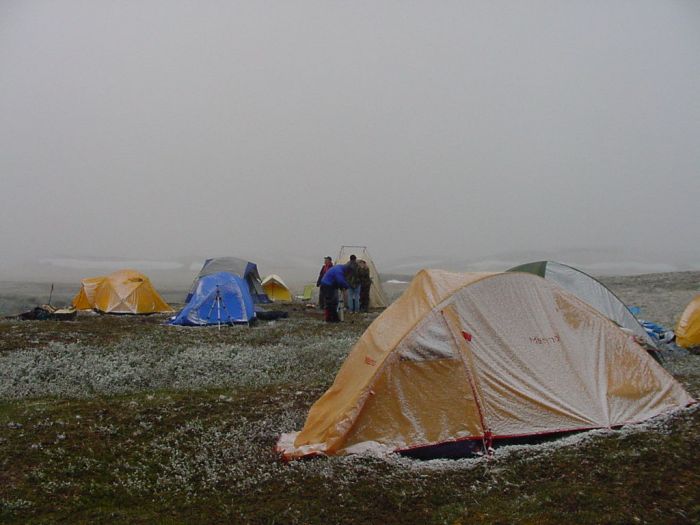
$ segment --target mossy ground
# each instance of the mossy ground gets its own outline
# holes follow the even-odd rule
[[[116,371],[114,381],[93,383],[83,375],[69,375],[76,384],[61,387],[62,395],[28,395],[19,381],[0,401],[0,522],[15,523],[504,523],[700,523],[700,410],[691,408],[662,421],[635,429],[592,433],[586,437],[534,447],[517,447],[492,459],[422,462],[399,457],[384,459],[365,457],[324,458],[281,464],[273,449],[279,434],[300,428],[311,404],[328,387],[354,341],[370,323],[372,316],[355,318],[337,327],[323,324],[316,313],[290,307],[290,319],[253,327],[182,329],[165,326],[162,317],[80,316],[77,321],[64,323],[0,321],[0,366],[23,366],[15,372],[22,375],[48,351],[60,357],[64,367],[78,367],[80,362],[70,362],[71,353],[88,347],[121,367],[157,348],[174,361],[191,351],[207,353],[209,366],[233,370],[244,356],[275,360],[266,373],[239,379],[216,374],[194,381],[209,370],[195,371],[182,388],[178,381],[189,372],[170,365],[164,373],[151,362],[159,382],[127,384],[135,376]],[[700,356],[688,355],[669,367],[696,398],[700,395]],[[53,377],[33,376],[50,394]]]

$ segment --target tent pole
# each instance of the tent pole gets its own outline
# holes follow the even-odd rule
[[[218,328],[219,332],[221,328],[221,311],[220,313],[221,298],[218,285],[217,284],[216,293],[217,315]]]

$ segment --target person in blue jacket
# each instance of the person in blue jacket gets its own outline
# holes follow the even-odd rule
[[[344,265],[336,265],[329,269],[320,280],[320,293],[324,300],[325,322],[340,322],[338,314],[338,289],[346,290],[350,287],[347,281],[347,277],[352,272],[352,268],[346,264]]]

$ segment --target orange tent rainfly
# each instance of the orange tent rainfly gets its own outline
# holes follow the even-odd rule
[[[416,276],[405,293],[372,323],[352,350],[328,391],[313,405],[301,432],[282,435],[276,448],[287,460],[316,454],[335,455],[371,450],[404,452],[419,457],[461,455],[483,450],[492,444],[548,434],[607,427],[642,421],[693,402],[682,386],[622,330],[586,303],[541,277],[525,273],[461,274],[425,269]]]
[[[676,343],[680,346],[685,348],[700,347],[700,295],[697,295],[686,307],[679,321],[676,331]]]
[[[160,312],[172,312],[173,310],[154,289],[148,277],[133,270],[120,270],[107,276],[96,277],[83,279],[81,288],[72,303],[75,308],[81,310],[93,309],[105,313],[146,314]]]

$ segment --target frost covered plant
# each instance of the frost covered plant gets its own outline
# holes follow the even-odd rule
[[[0,355],[0,398],[18,399],[45,396],[82,398],[97,395],[113,395],[163,389],[199,389],[242,386],[255,387],[292,383],[326,382],[334,373],[355,341],[353,336],[297,336],[269,345],[220,344],[195,346],[177,345],[169,347],[159,342],[155,344],[147,337],[119,343],[108,348],[96,348],[74,344],[54,343],[43,349],[21,350]]]
[[[49,494],[54,494],[62,492],[70,489],[76,485],[71,482],[63,480],[52,480],[41,483],[41,487],[43,491]]]
[[[190,500],[220,492],[232,495],[249,495],[267,490],[269,483],[295,486],[304,478],[322,479],[336,487],[339,491],[349,489],[361,480],[373,479],[378,486],[390,485],[401,479],[415,476],[411,471],[411,460],[394,456],[390,459],[350,456],[325,458],[319,461],[302,461],[283,464],[274,452],[274,441],[280,432],[300,426],[306,413],[286,406],[281,413],[253,421],[241,416],[228,423],[209,424],[198,418],[186,422],[167,434],[156,436],[150,441],[139,446],[139,450],[126,461],[122,462],[114,472],[117,484],[133,494],[148,493],[155,496],[168,493],[177,493]],[[421,491],[421,487],[410,487],[415,494]]]
[[[282,475],[285,467],[277,459],[267,442],[271,436],[279,434],[284,426],[298,424],[300,415],[290,413],[286,416],[253,421],[242,417],[225,424],[208,425],[200,419],[189,421],[167,434],[155,438],[140,449],[135,460],[122,466],[116,474],[119,484],[131,492],[148,490],[180,493],[188,497],[220,490],[223,486],[227,492],[245,493],[264,483]]]
[[[3,498],[0,498],[0,510],[12,511],[23,510],[28,509],[34,506],[33,502],[21,499],[12,500]]]

